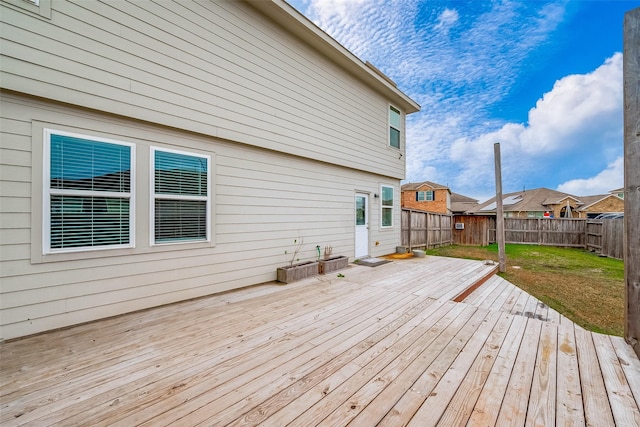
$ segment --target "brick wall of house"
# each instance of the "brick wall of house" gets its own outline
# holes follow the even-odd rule
[[[427,211],[432,212],[448,214],[450,213],[450,209],[448,205],[448,189],[435,189],[435,201],[416,201],[416,193],[418,190],[403,191],[401,197],[401,205],[403,208]],[[419,190],[423,191],[427,190]]]

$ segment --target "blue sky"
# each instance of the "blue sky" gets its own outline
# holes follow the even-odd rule
[[[421,105],[422,111],[407,118],[407,182],[431,181],[449,186],[451,190],[483,201],[495,194],[493,143],[501,143],[503,192],[545,187],[578,195],[603,194],[623,186],[623,141],[622,26],[624,13],[640,5],[639,1],[543,1],[346,0],[286,0],[293,6],[362,60],[369,61],[395,81],[401,89]]]

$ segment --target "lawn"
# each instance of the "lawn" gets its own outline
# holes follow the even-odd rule
[[[534,296],[562,314],[588,330],[614,335],[622,336],[624,332],[624,261],[601,257],[596,254],[580,249],[525,245],[506,244],[507,271],[499,275]],[[433,255],[482,260],[489,259],[498,260],[498,246],[494,244],[486,247],[459,246],[455,245],[428,250],[426,254]]]

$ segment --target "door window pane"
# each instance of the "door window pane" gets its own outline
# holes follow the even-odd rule
[[[356,199],[356,225],[366,225],[366,199],[363,197],[357,196]]]

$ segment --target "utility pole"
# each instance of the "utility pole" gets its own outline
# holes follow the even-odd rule
[[[626,13],[624,19],[624,43],[623,64],[624,104],[624,206],[625,215],[624,219],[625,241],[624,265],[626,290],[625,295],[625,339],[632,347],[640,358],[640,213],[640,78],[640,11],[640,7]]]
[[[505,240],[503,205],[502,189],[501,168],[500,144],[495,142],[494,147],[495,171],[496,193],[496,239],[498,244],[499,262],[499,271],[504,273],[506,269]]]

